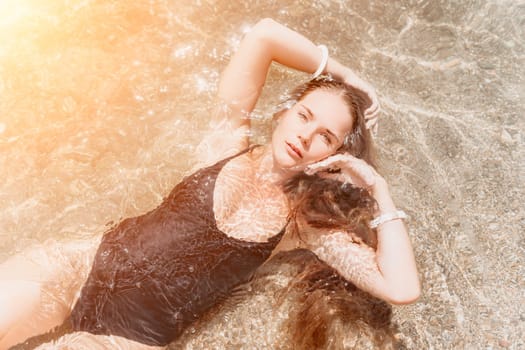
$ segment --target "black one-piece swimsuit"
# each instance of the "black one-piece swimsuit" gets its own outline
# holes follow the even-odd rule
[[[220,171],[229,160],[246,152],[246,150],[237,155],[220,161],[214,165],[200,170],[182,180],[158,208],[142,216],[126,219],[105,234],[99,247],[91,271],[68,321],[74,331],[85,331],[95,334],[116,335],[149,345],[167,345],[178,337],[185,328],[211,307],[228,295],[234,287],[248,281],[254,272],[270,255],[284,233],[285,228],[266,242],[248,242],[229,237],[218,229],[213,210],[213,196],[216,179]]]

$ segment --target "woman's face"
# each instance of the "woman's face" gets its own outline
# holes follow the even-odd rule
[[[342,144],[346,134],[351,131],[353,122],[347,106],[343,99],[338,93],[322,89],[312,91],[290,109],[284,112],[278,120],[272,136],[272,149],[275,164],[282,169],[301,170],[307,165],[323,159],[335,153]]]

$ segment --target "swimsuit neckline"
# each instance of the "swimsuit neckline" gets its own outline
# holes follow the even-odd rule
[[[213,187],[210,192],[211,200],[210,199],[211,206],[211,210],[213,221],[213,225],[216,230],[226,237],[235,241],[240,242],[246,244],[266,244],[271,243],[275,240],[284,233],[286,228],[289,223],[290,219],[288,218],[285,224],[281,230],[275,234],[267,238],[267,240],[262,242],[256,241],[245,240],[234,237],[227,234],[220,229],[219,229],[215,215],[214,208],[214,195],[216,186],[216,182],[219,175],[225,165],[231,160],[252,151],[254,149],[262,145],[256,144],[255,145],[251,145],[247,148],[232,156],[219,161],[216,165],[220,165],[214,180],[213,183]]]

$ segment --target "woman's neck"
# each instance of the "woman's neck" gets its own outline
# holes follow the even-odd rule
[[[297,172],[277,167],[274,161],[271,145],[269,144],[256,148],[253,153],[255,157],[253,157],[255,164],[255,178],[261,180],[265,182],[269,182],[275,185],[281,185],[288,179],[295,175]]]

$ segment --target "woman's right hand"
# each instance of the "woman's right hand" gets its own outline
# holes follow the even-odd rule
[[[320,176],[334,179],[343,183],[350,183],[356,186],[364,188],[371,191],[381,177],[374,168],[365,161],[347,153],[342,154],[336,154],[315,163],[308,165],[304,172],[309,175],[316,173]],[[337,168],[338,172],[330,172]]]

